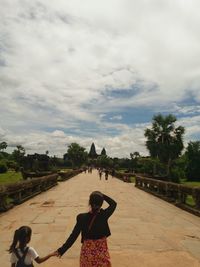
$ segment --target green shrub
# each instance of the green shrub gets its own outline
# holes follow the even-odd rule
[[[6,173],[8,169],[6,163],[3,161],[1,161],[0,164],[0,173]]]
[[[185,177],[185,173],[184,170],[183,170],[179,168],[175,167],[176,168],[171,169],[170,174],[171,181],[176,183],[180,183],[180,180],[184,178]]]
[[[9,160],[8,161],[7,159],[6,164],[9,170],[10,169],[14,169],[15,170],[18,166],[18,165],[15,161]]]
[[[153,163],[151,159],[147,158],[142,158],[138,160],[137,172],[145,173],[148,174],[152,175],[153,173]]]

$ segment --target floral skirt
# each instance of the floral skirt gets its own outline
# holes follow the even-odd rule
[[[101,238],[103,239],[93,240],[85,240],[82,245],[80,257],[80,267],[111,267],[110,256],[108,251],[107,240],[106,238]]]

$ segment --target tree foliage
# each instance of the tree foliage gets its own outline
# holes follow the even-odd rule
[[[15,146],[18,148],[16,149],[12,152],[12,156],[16,162],[20,165],[21,165],[23,158],[25,154],[25,148],[23,146],[19,145]]]
[[[65,153],[65,159],[69,159],[72,163],[72,166],[75,167],[79,167],[84,163],[86,163],[88,155],[88,154],[85,150],[85,148],[80,146],[80,145],[76,143],[72,143],[68,146],[67,155]]]
[[[168,166],[168,174],[169,172],[169,168],[171,164],[172,160],[173,160],[179,157],[184,147],[183,142],[184,127],[181,126],[175,127],[176,117],[170,114],[166,116],[164,116],[160,114],[153,116],[152,128],[150,129],[146,129],[145,132],[145,137],[147,138],[146,145],[146,146],[150,153],[151,157],[156,158],[157,158]]]
[[[134,153],[130,153],[130,155],[131,159],[135,159],[140,157],[140,153],[136,151]]]
[[[4,173],[7,172],[8,169],[5,161],[1,160],[0,163],[0,173]]]
[[[1,142],[0,145],[0,151],[6,149],[7,147],[7,143],[5,142]]]
[[[111,168],[113,165],[113,160],[107,156],[106,155],[102,155],[97,158],[97,162],[96,162],[98,167],[105,168]]]
[[[140,156],[139,152],[135,151],[134,153],[130,153],[131,162],[132,168],[135,170],[133,171],[137,171],[138,165],[138,161],[140,157]]]
[[[188,146],[186,150],[187,165],[186,169],[186,173],[187,179],[193,181],[191,180],[200,181],[200,141],[196,141],[194,142],[189,142]]]

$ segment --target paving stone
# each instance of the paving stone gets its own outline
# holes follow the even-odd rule
[[[109,221],[112,234],[108,239],[108,243],[112,261],[113,267],[200,267],[200,218],[178,208],[162,200],[134,187],[134,184],[125,183],[117,179],[109,177],[108,181],[102,180],[100,181],[95,170],[92,174],[88,174],[82,173],[67,181],[59,183],[57,186],[35,197],[5,213],[0,214],[0,266],[5,267],[10,266],[9,259],[9,255],[6,251],[13,237],[14,230],[21,225],[30,225],[33,231],[33,235],[30,245],[34,247],[41,256],[55,250],[64,243],[66,239],[71,232],[76,221],[76,217],[78,213],[86,212],[89,210],[88,203],[89,194],[93,191],[98,190],[113,197],[118,203],[117,209]],[[79,256],[81,245],[79,236],[77,241],[61,259],[57,258],[52,258],[41,265],[45,267],[79,267]]]

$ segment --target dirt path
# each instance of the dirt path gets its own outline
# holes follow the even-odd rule
[[[200,218],[190,214],[174,206],[136,188],[131,184],[124,183],[119,180],[109,177],[108,181],[103,180],[99,181],[96,170],[91,174],[81,174],[68,181],[60,183],[59,185],[44,193],[35,197],[28,201],[3,214],[0,215],[0,266],[5,267],[10,266],[9,261],[9,257],[6,251],[11,241],[14,230],[21,225],[27,225],[31,226],[33,233],[31,244],[39,253],[42,256],[49,252],[58,248],[65,240],[68,235],[71,231],[75,222],[76,214],[88,211],[88,197],[91,192],[95,190],[99,190],[113,197],[118,203],[117,209],[110,220],[110,224],[112,235],[108,240],[113,267],[196,267],[200,267]],[[79,267],[80,237],[71,249],[60,259],[56,258],[52,258],[47,262],[41,265],[45,267]]]

